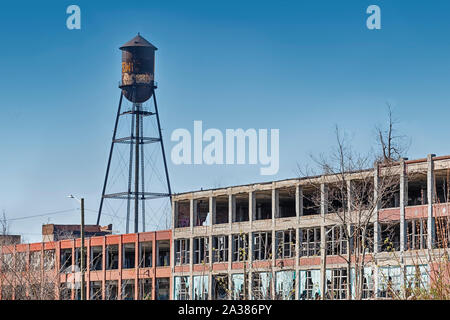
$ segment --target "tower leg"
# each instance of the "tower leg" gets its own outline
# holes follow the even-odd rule
[[[135,201],[134,232],[138,234],[139,211],[139,162],[140,158],[139,153],[141,144],[140,141],[140,132],[141,104],[136,104],[136,111],[135,134],[135,139],[136,143],[135,148]]]
[[[123,96],[122,90],[121,92],[118,109],[115,122],[111,146],[108,160],[106,172],[104,183],[102,191],[102,196],[100,202],[99,210],[96,224],[99,225],[100,221],[105,193],[107,184],[108,178],[111,162],[114,146],[114,141],[116,138],[117,128],[121,110],[121,107]]]
[[[133,135],[135,119],[135,106],[133,103],[132,112],[131,122],[130,145],[130,151],[129,170],[128,183],[127,204],[127,209],[126,230],[127,235],[129,232],[130,212],[131,196],[131,193],[132,195],[131,188],[132,171],[133,157]]]

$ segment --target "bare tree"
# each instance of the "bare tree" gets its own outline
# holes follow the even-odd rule
[[[377,141],[381,149],[377,161],[384,163],[398,161],[407,151],[409,149],[410,143],[405,135],[401,135],[397,133],[396,125],[400,122],[394,118],[391,105],[387,102],[387,126],[383,128],[382,126],[375,126]]]

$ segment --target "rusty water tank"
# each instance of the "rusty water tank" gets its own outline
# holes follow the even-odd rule
[[[155,51],[158,49],[145,39],[139,34],[119,48],[122,50],[122,71],[121,82],[119,86],[122,90],[125,97],[130,101],[134,103],[141,103],[151,98],[155,84],[154,80],[155,60]]]

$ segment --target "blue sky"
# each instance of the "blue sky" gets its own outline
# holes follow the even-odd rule
[[[429,153],[448,154],[447,124],[450,113],[450,26],[448,1],[338,1],[35,1],[2,3],[0,10],[1,67],[0,150],[0,209],[11,219],[69,209],[74,211],[35,218],[11,221],[11,232],[22,234],[29,241],[39,241],[42,223],[78,223],[77,203],[65,197],[70,193],[85,197],[88,209],[96,211],[99,202],[119,94],[117,84],[120,78],[120,46],[139,32],[157,47],[156,66],[157,94],[164,136],[169,153],[174,144],[169,140],[171,132],[178,128],[193,129],[193,120],[202,120],[204,128],[276,128],[280,129],[280,169],[276,177],[259,176],[259,166],[176,166],[168,162],[174,192],[295,177],[298,163],[307,164],[311,153],[327,152],[333,144],[333,127],[337,124],[348,133],[356,150],[367,152],[374,141],[374,126],[384,121],[387,101],[393,105],[395,114],[401,121],[398,130],[411,138],[412,144],[407,157],[420,158]],[[366,8],[373,3],[381,7],[382,30],[366,29]],[[67,30],[66,25],[66,7],[75,3],[81,7],[81,30]],[[88,223],[94,223],[96,216],[91,210],[86,217]]]

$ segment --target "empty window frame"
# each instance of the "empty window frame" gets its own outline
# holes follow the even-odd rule
[[[271,290],[272,284],[272,274],[269,272],[253,272],[252,275],[252,292],[253,300],[271,300],[272,298]]]
[[[427,204],[427,178],[426,173],[422,174],[423,173],[414,173],[412,177],[408,177],[408,184],[407,193],[408,191],[407,198],[408,198],[407,205],[410,206],[424,205]]]
[[[197,226],[210,225],[210,220],[211,218],[209,206],[209,198],[204,198],[200,199],[194,200],[194,226]]]
[[[123,267],[124,269],[128,269],[135,268],[135,243],[126,243],[122,245],[123,251],[122,253],[123,257]]]
[[[443,217],[439,217],[435,218],[436,242],[436,247],[441,248],[449,248],[450,246],[450,219],[447,215]]]
[[[359,250],[360,253],[363,253],[363,249],[365,253],[369,253],[373,252],[374,248],[374,227],[373,222],[364,226],[351,226],[351,235],[352,237],[351,242],[352,254]]]
[[[34,271],[41,270],[41,251],[34,251],[30,252],[30,270]]]
[[[327,255],[343,255],[347,253],[347,243],[346,238],[344,232],[343,226],[331,226],[325,228],[326,235],[327,251]]]
[[[384,187],[383,193],[381,199],[381,208],[396,208],[400,207],[400,182],[399,177],[385,177],[386,181],[384,182],[385,186],[387,183],[388,185],[385,189]]]
[[[435,170],[435,193],[434,202],[437,203],[446,203],[450,202],[450,169],[446,169],[442,170]]]
[[[233,223],[234,222],[242,222],[249,221],[249,194],[247,193],[240,193],[242,194],[237,194],[233,197],[235,197],[235,215]]]
[[[296,199],[295,201],[296,193],[296,189],[295,187],[292,187],[288,188],[283,188],[278,190],[279,206],[279,217],[282,218],[291,217],[295,217],[296,215]]]
[[[124,300],[134,300],[135,298],[135,280],[133,279],[125,279],[123,280],[122,281],[122,295],[121,299]]]
[[[152,279],[139,279],[139,300],[152,300]]]
[[[192,299],[195,300],[208,300],[209,295],[208,292],[208,276],[206,275],[200,275],[196,276],[193,276],[193,294]]]
[[[212,250],[213,259],[213,263],[221,262],[225,262],[228,261],[228,236],[222,235],[218,236],[213,236],[212,239],[213,243]]]
[[[266,260],[271,259],[272,255],[272,233],[270,232],[255,232],[253,235],[253,260],[257,261],[258,260]]]
[[[427,248],[427,237],[428,233],[427,228],[427,219],[413,219],[411,220],[406,220],[407,228],[407,250],[418,250]]]
[[[139,245],[139,267],[142,268],[147,268],[152,267],[152,250],[153,250],[151,241],[147,242],[140,242]]]
[[[81,248],[75,248],[75,264],[78,269],[81,270]],[[83,255],[84,257],[84,269],[87,270],[87,249],[88,248],[84,247]]]
[[[320,190],[320,186],[316,186],[318,187],[303,188],[303,215],[315,215],[320,214],[320,197],[321,199]]]
[[[347,289],[348,283],[347,268],[337,268],[335,269],[331,269],[327,270],[326,279],[327,277],[327,291],[326,295],[327,299],[336,300],[342,300],[347,298]]]
[[[247,279],[244,275],[245,274],[232,274],[231,276],[232,286],[231,299],[234,300],[243,300],[247,299],[248,294],[246,294],[246,290],[244,283]]]
[[[107,245],[106,248],[106,269],[109,270],[113,270],[118,269],[119,259],[119,249],[118,245]]]
[[[106,281],[105,282],[105,300],[117,300],[118,298],[118,281],[116,280],[108,280]]]
[[[72,249],[70,248],[66,248],[68,249],[61,249],[60,252],[60,260],[61,272],[70,273],[72,272]]]
[[[387,252],[398,251],[400,250],[400,222],[392,222],[390,223],[380,223],[381,237],[380,241],[381,247],[381,251]]]
[[[170,266],[170,241],[168,240],[157,240],[156,244],[157,248],[157,266]]]
[[[259,220],[270,219],[272,218],[272,190],[267,190],[269,191],[261,191],[255,192],[255,200],[256,204],[255,213],[255,220]]]
[[[100,281],[91,281],[90,284],[90,294],[89,299],[92,300],[102,300],[102,282]]]
[[[66,282],[62,282],[60,285],[59,296],[59,300],[70,300],[72,299],[71,294],[72,290],[71,289],[71,282],[70,284]]]
[[[175,220],[175,226],[176,228],[180,228],[189,227],[190,225],[190,201],[178,201],[176,206],[177,210]]]
[[[157,278],[156,281],[156,300],[169,300],[169,295],[170,279],[168,278]]]
[[[216,211],[215,209],[215,219],[214,224],[219,224],[228,223],[229,211],[229,197],[227,196],[219,196],[215,198]]]
[[[299,270],[299,300],[316,300],[320,298],[320,270]]]
[[[189,278],[188,276],[178,276],[174,277],[175,282],[174,289],[174,299],[177,300],[189,300],[190,296],[189,291],[190,291]]]
[[[15,267],[17,271],[22,272],[26,270],[27,264],[27,260],[28,256],[27,252],[16,252],[15,257]]]
[[[228,291],[228,275],[213,275],[212,278],[212,299],[215,300],[227,300],[229,296]]]
[[[197,237],[199,238],[194,238],[194,254],[193,259],[194,259],[193,263],[196,264],[200,264],[209,263],[209,238],[207,237]]]
[[[175,261],[176,265],[190,264],[189,263],[190,243],[190,239],[176,239],[175,242]]]
[[[44,255],[43,259],[44,269],[45,270],[47,271],[52,270],[56,267],[55,266],[56,253],[54,249],[52,250],[44,250]]]
[[[282,259],[291,258],[295,257],[295,246],[296,240],[295,235],[295,231],[294,229],[290,229],[288,230],[280,231],[276,231],[276,255],[277,259]]]
[[[93,271],[98,271],[103,269],[103,247],[101,246],[91,246],[90,249],[90,270]]]
[[[293,300],[295,297],[295,271],[291,270],[287,270],[285,271],[279,271],[275,273],[275,295],[276,293],[275,300]]]
[[[248,258],[248,234],[242,234],[236,234],[232,235],[232,248],[233,252],[232,261],[235,262],[239,262],[246,261]]]
[[[304,228],[299,230],[299,236],[301,240],[300,247],[300,257],[308,257],[320,255],[321,237],[321,231],[319,226],[315,228]]]

